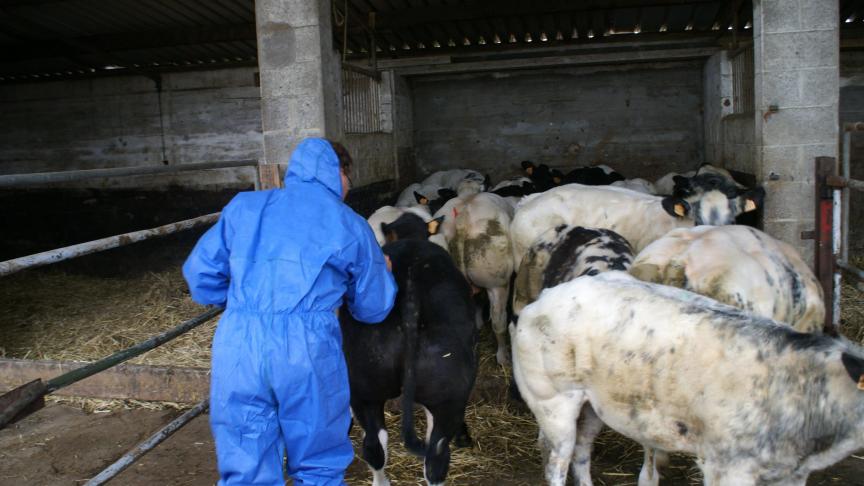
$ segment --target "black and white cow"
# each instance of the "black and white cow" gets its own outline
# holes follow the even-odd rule
[[[396,221],[382,228],[385,234],[414,238],[395,241],[384,246],[383,251],[391,260],[399,291],[393,310],[383,322],[373,325],[357,322],[343,309],[340,314],[344,350],[349,372],[352,413],[364,431],[362,456],[373,472],[373,485],[380,486],[390,484],[384,472],[387,456],[387,434],[384,419],[384,401],[402,395],[402,434],[407,450],[424,458],[424,476],[430,485],[443,484],[449,467],[451,440],[457,445],[470,445],[471,440],[464,422],[465,409],[475,380],[478,364],[476,350],[477,333],[470,287],[445,250],[421,238],[428,224],[414,214],[404,214]],[[414,427],[412,410],[415,403],[420,404],[426,412],[428,426],[425,441],[418,439]]]
[[[517,327],[512,326],[514,374],[522,395],[539,422],[541,447],[548,451],[544,475],[551,486],[564,486],[571,461],[577,485],[590,486],[590,449],[602,422],[647,448],[696,454],[707,486],[805,486],[809,473],[830,466],[864,446],[864,350],[842,338],[796,332],[784,324],[756,316],[681,289],[642,282],[622,272],[610,272],[593,277],[583,277],[545,291],[536,302],[524,308]],[[657,484],[657,477],[639,476],[639,486]]]
[[[610,167],[605,165],[596,165],[598,166],[584,167],[577,168],[564,175],[562,184],[571,184],[575,183],[584,185],[597,186],[609,185],[617,181],[622,181],[626,179],[623,176]]]
[[[585,275],[593,275],[612,270],[628,270],[633,261],[634,255],[629,243],[620,235],[611,230],[588,228],[577,226],[560,225],[542,234],[532,245],[517,270],[513,292],[512,309],[516,318],[525,306],[535,301],[543,289],[549,288]]]
[[[523,198],[516,210],[511,226],[514,261],[517,268],[528,248],[544,232],[561,224],[614,230],[625,238],[637,252],[669,231],[675,228],[706,224],[711,225],[732,224],[738,214],[755,210],[763,203],[764,189],[758,188],[742,192],[723,184],[700,191],[694,191],[685,197],[671,196],[664,197],[645,194],[617,187],[568,184],[543,193]]]

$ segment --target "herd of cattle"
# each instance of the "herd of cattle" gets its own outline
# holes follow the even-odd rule
[[[363,430],[362,456],[372,470],[374,486],[386,486],[387,434],[384,422],[384,401],[402,396],[402,434],[407,450],[424,457],[424,477],[429,484],[443,484],[448,470],[451,442],[458,446],[472,443],[463,415],[478,371],[477,338],[483,312],[473,297],[485,290],[500,364],[511,361],[519,393],[538,420],[547,483],[564,486],[570,469],[578,486],[590,485],[591,444],[604,424],[642,444],[646,451],[638,486],[659,485],[658,468],[672,451],[695,455],[706,485],[804,485],[810,472],[827,467],[864,446],[864,350],[840,336],[822,335],[825,308],[821,288],[808,266],[793,248],[750,226],[736,225],[736,219],[761,207],[765,190],[738,185],[727,171],[708,165],[688,174],[669,174],[652,183],[641,179],[627,180],[607,166],[577,169],[567,174],[523,161],[523,175],[488,188],[488,178],[473,170],[445,170],[405,189],[394,206],[381,207],[368,220],[392,266],[400,289],[394,309],[384,322],[373,327],[354,321],[348,312],[339,312],[351,388],[351,411]],[[416,436],[411,409],[418,403],[428,416],[425,440]]]

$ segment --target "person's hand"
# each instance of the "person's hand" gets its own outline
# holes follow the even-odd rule
[[[387,270],[391,272],[392,272],[392,263],[388,255],[385,254],[384,256],[386,264]]]

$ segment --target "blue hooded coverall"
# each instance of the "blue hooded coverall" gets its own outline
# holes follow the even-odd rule
[[[283,454],[287,454],[287,471],[299,485],[340,485],[354,454],[348,435],[350,420],[348,375],[341,347],[341,333],[336,313],[344,297],[353,316],[362,322],[381,322],[392,308],[397,287],[369,225],[342,202],[339,160],[330,143],[323,139],[306,139],[292,154],[284,189],[240,193],[225,207],[218,222],[203,235],[182,267],[194,302],[227,306],[213,339],[210,402],[210,420],[216,446],[221,485],[283,485]]]

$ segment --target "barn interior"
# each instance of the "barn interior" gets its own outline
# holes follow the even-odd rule
[[[765,186],[767,197],[760,224],[766,232],[796,247],[808,262],[814,259],[814,243],[802,235],[814,228],[814,159],[819,156],[841,158],[841,124],[864,121],[864,4],[856,0],[581,0],[442,0],[4,0],[0,12],[0,261],[219,211],[237,191],[276,187],[294,147],[305,137],[321,136],[342,142],[356,160],[349,203],[363,215],[393,200],[401,188],[438,170],[471,167],[497,180],[516,174],[523,159],[563,169],[606,164],[630,178],[655,180],[670,171],[684,172],[708,163],[731,170],[741,182]],[[0,357],[88,360],[146,335],[109,330],[119,321],[142,321],[151,332],[192,314],[177,270],[203,228],[0,279],[0,294],[10,310],[0,322]],[[72,173],[89,169],[171,167],[170,173],[81,179]],[[864,247],[860,194],[852,196],[850,250],[856,257]],[[852,177],[864,178],[864,138],[851,132]],[[148,321],[140,294],[172,310]],[[844,319],[864,321],[860,302],[844,301]],[[220,162],[220,168],[183,170],[184,164]],[[167,352],[143,363],[170,364],[174,358]],[[58,304],[45,289],[50,288],[76,305]],[[691,466],[682,466],[681,484],[690,484]],[[94,341],[93,354],[69,352]],[[207,361],[207,349],[198,342],[195,357]],[[99,322],[99,336],[92,335],[85,322]],[[95,295],[105,298],[101,306],[88,305]],[[136,309],[108,305],[135,301]],[[68,323],[65,334],[50,326]],[[851,285],[846,295],[861,297]]]

